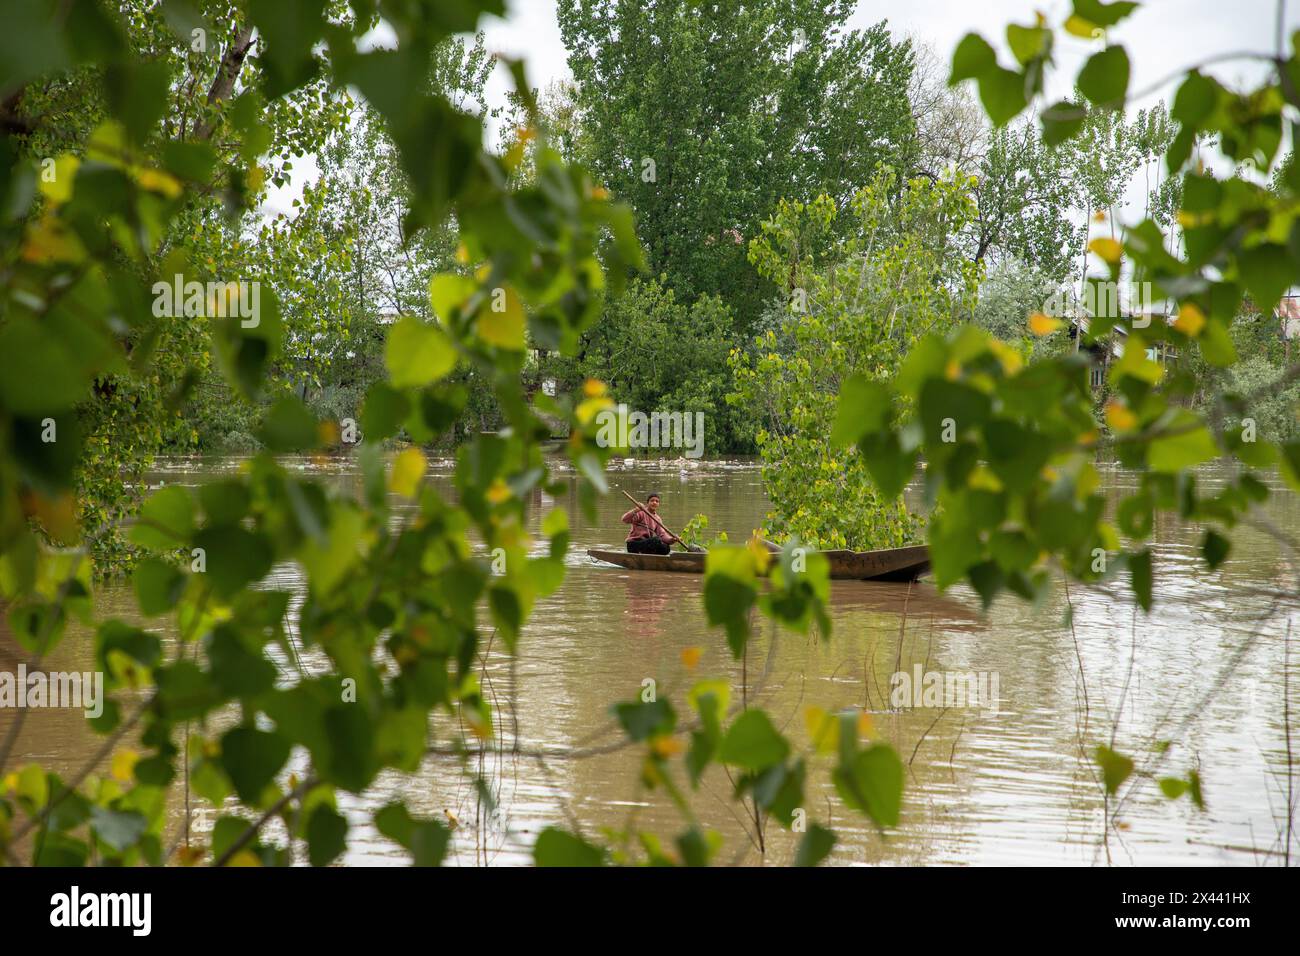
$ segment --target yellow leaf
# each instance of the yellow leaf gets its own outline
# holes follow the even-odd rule
[[[39,179],[39,190],[52,204],[60,204],[69,200],[73,192],[73,182],[81,161],[77,156],[66,154],[53,161],[53,176],[47,179],[47,168],[43,163]]]
[[[507,169],[512,171],[518,169],[522,163],[525,156],[525,152],[526,148],[524,143],[516,141],[506,150],[502,160]]]
[[[695,646],[686,648],[681,651],[681,658],[682,662],[688,669],[692,669],[696,667],[702,655],[702,648]]]
[[[1076,14],[1069,17],[1064,25],[1067,32],[1075,36],[1085,39],[1092,39],[1100,29],[1096,24]]]
[[[129,749],[124,749],[115,753],[112,758],[110,771],[113,778],[124,783],[132,782],[134,769],[139,759],[139,753]]]
[[[575,410],[575,415],[581,425],[586,426],[590,424],[599,413],[614,406],[612,399],[605,397],[601,397],[581,401]]]
[[[1107,423],[1113,430],[1122,432],[1134,430],[1138,423],[1136,415],[1126,406],[1113,400],[1106,405],[1105,415]]]
[[[1193,303],[1182,303],[1179,309],[1178,317],[1172,325],[1175,329],[1193,338],[1198,337],[1207,322],[1202,310]]]
[[[84,258],[85,250],[78,238],[59,220],[47,212],[39,221],[29,226],[22,251],[24,260],[38,264],[47,264],[53,262],[77,262]]]
[[[512,351],[522,351],[525,346],[525,317],[522,305],[515,292],[510,287],[499,287],[492,290],[483,308],[479,310],[478,329],[479,336],[489,344]]]
[[[318,439],[320,444],[326,446],[332,445],[339,441],[341,433],[338,424],[331,420],[323,420],[318,425]]]
[[[989,344],[990,349],[998,359],[1006,375],[1011,376],[1017,374],[1023,367],[1023,357],[1017,349],[997,339],[990,339]]]
[[[676,738],[664,734],[651,739],[650,746],[653,752],[661,758],[668,759],[684,751],[684,744]]]
[[[1122,246],[1117,240],[1104,237],[1100,237],[1088,243],[1088,249],[1104,261],[1112,265],[1118,263],[1122,254]]]
[[[201,862],[206,852],[205,848],[196,845],[187,847],[181,846],[178,851],[178,858],[181,866],[195,866]]]
[[[607,394],[607,386],[603,381],[589,377],[584,383],[583,388],[584,394],[588,397],[594,398]]]
[[[1042,312],[1033,312],[1029,318],[1029,328],[1034,335],[1041,337],[1049,335],[1063,327],[1064,323],[1060,320],[1047,315]]]
[[[390,490],[404,497],[414,498],[426,468],[426,461],[421,451],[413,447],[407,449],[395,457],[389,481]]]
[[[983,465],[981,465],[972,470],[968,478],[968,486],[973,489],[987,491],[995,493],[1001,492],[1004,488],[1002,483],[993,472]]]
[[[839,721],[836,715],[829,713],[820,707],[808,706],[804,712],[805,727],[817,754],[829,754],[835,752],[838,746]]]
[[[507,484],[500,478],[496,478],[485,494],[487,499],[492,505],[500,504],[510,499],[512,493]]]
[[[79,528],[76,516],[75,500],[71,493],[63,492],[52,498],[46,497],[42,492],[33,492],[24,499],[30,514],[34,515],[42,526],[55,541],[66,544],[73,544],[79,537]]]
[[[446,323],[455,309],[459,308],[476,290],[476,285],[471,278],[452,273],[441,273],[434,276],[430,281],[430,302],[435,314],[440,321]],[[468,262],[468,252],[465,251],[465,258]],[[459,249],[466,250],[463,244]],[[456,253],[459,261],[460,252]]]
[[[142,169],[137,176],[137,181],[142,188],[165,196],[170,199],[175,199],[182,194],[183,188],[180,182],[172,175],[164,171],[152,169]]]
[[[1148,357],[1146,344],[1137,333],[1131,333],[1125,343],[1123,355],[1118,362],[1112,363],[1109,375],[1112,382],[1117,381],[1125,376],[1132,376],[1153,385],[1159,382],[1163,376],[1164,368],[1160,363]]]
[[[591,191],[591,198],[598,200],[607,200],[610,195],[609,191],[603,186],[594,186]]]

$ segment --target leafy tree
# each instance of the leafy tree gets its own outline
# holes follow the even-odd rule
[[[157,244],[157,261],[226,207],[234,208],[262,196],[268,184],[284,185],[294,158],[314,150],[343,122],[345,97],[317,75],[275,100],[263,95],[262,41],[241,6],[208,1],[183,14],[173,5],[133,0],[118,5],[121,33],[102,41],[103,49],[122,41],[141,60],[137,67],[117,71],[89,62],[40,82],[17,82],[6,89],[0,110],[9,148],[17,155],[43,164],[51,180],[41,199],[47,202],[63,194],[57,176],[72,177],[78,162],[98,163],[119,146],[114,133],[91,138],[111,112],[150,155],[167,155],[172,167],[203,185],[188,195],[181,213],[166,221],[152,208],[135,227]],[[94,390],[77,404],[76,427],[84,436],[86,453],[77,464],[75,517],[87,529],[101,573],[130,567],[132,552],[118,527],[138,505],[143,476],[162,442],[189,433],[178,414],[202,370],[190,372],[190,358],[200,351],[202,333],[183,318],[154,325],[143,343],[139,329],[125,333],[135,361],[104,371]],[[247,161],[248,173],[235,178],[222,175],[216,162]],[[193,277],[225,279],[200,258]],[[174,183],[166,180],[154,186],[165,201],[174,197]],[[255,137],[246,135],[254,115],[260,120]],[[63,168],[48,167],[59,156],[68,157]]]
[[[1026,353],[1041,352],[1045,344],[1065,339],[1063,334],[1041,339],[1032,336],[1028,325],[1029,315],[1042,310],[1061,286],[1059,282],[1043,272],[1015,259],[1010,259],[990,269],[979,288],[978,300],[973,311],[973,321],[1001,341],[1020,347]]]
[[[861,32],[845,29],[855,4],[848,0],[777,2],[662,0],[561,0],[558,16],[589,144],[586,159],[615,195],[632,204],[652,269],[666,275],[684,301],[705,293],[719,295],[732,310],[741,331],[747,331],[772,289],[756,282],[746,259],[746,246],[778,197],[807,201],[824,192],[844,207],[881,162],[908,169],[915,156],[915,131],[906,94],[913,59],[908,42],[893,42],[883,23]]]
[[[1084,231],[1074,220],[1074,180],[1064,151],[1044,144],[1031,124],[992,130],[979,161],[974,190],[977,214],[972,230],[973,260],[995,262],[1014,257],[1060,282],[1066,278]]]
[[[689,306],[679,301],[664,277],[648,280],[632,279],[625,294],[605,305],[598,322],[584,334],[576,359],[551,362],[546,369],[563,388],[576,389],[589,377],[606,380],[612,399],[634,410],[705,414],[707,454],[741,445],[742,412],[726,403],[732,320],[730,312],[718,297],[702,296]]]
[[[954,239],[974,217],[974,204],[963,183],[914,179],[899,188],[892,173],[882,172],[853,199],[851,236],[823,254],[811,254],[836,227],[837,207],[829,196],[807,205],[783,201],[751,246],[750,256],[762,276],[783,285],[789,309],[780,333],[769,330],[752,352],[734,352],[737,386],[732,401],[762,410],[757,442],[763,458],[763,484],[773,505],[766,530],[780,540],[792,536],[818,547],[868,549],[900,545],[914,538],[920,527],[901,499],[902,483],[880,492],[867,479],[870,457],[834,444],[836,393],[851,378],[876,391],[921,336],[948,329],[968,315],[974,299],[979,267],[954,252]]]

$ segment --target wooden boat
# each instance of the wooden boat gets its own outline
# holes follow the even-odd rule
[[[863,552],[847,550],[831,550],[819,552],[829,561],[831,579],[886,581],[905,581],[914,580],[930,568],[928,547],[923,545]],[[631,570],[671,572],[701,574],[705,569],[706,553],[675,552],[668,555],[637,554],[624,551],[592,549],[586,552],[590,557]]]

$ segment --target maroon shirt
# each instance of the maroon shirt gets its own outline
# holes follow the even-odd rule
[[[632,509],[622,516],[622,522],[631,525],[627,540],[631,541],[657,536],[666,543],[671,544],[674,539],[663,527],[663,526],[641,509]]]

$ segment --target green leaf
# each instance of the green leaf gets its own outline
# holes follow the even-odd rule
[[[227,621],[217,626],[206,640],[206,647],[212,681],[221,692],[229,697],[252,697],[272,689],[278,672],[273,663],[247,645],[236,627]]]
[[[915,474],[918,449],[904,450],[897,434],[891,430],[867,436],[858,445],[872,479],[876,484],[884,498],[892,500],[902,493],[907,484]]]
[[[1041,114],[1043,144],[1050,146],[1055,146],[1070,139],[1081,129],[1086,118],[1086,108],[1081,104],[1077,104],[1067,100],[1062,100],[1054,104]]]
[[[1021,112],[1027,104],[1026,91],[1026,78],[1022,74],[1000,67],[994,67],[983,74],[979,81],[979,96],[987,114],[995,127],[1002,127]]]
[[[1225,323],[1213,318],[1206,323],[1201,334],[1197,340],[1202,356],[1212,365],[1219,368],[1226,368],[1236,363],[1238,359],[1235,345]]]
[[[394,436],[410,411],[410,403],[406,394],[383,382],[375,382],[367,393],[361,415],[362,430],[368,440],[376,442]]]
[[[839,397],[835,421],[831,433],[831,444],[836,447],[846,447],[856,442],[864,435],[878,431],[886,424],[890,408],[890,395],[888,389],[882,384],[859,375],[853,375],[842,384]]]
[[[290,743],[281,734],[240,726],[226,733],[221,739],[221,764],[230,778],[241,801],[248,804],[257,804],[263,792],[284,765],[290,754]]]
[[[1148,448],[1148,467],[1154,472],[1175,473],[1218,457],[1219,448],[1208,428],[1198,424],[1199,420],[1193,413],[1184,411],[1175,416],[1162,431],[1177,433],[1153,439]]]
[[[620,703],[611,708],[630,739],[634,741],[641,741],[656,735],[670,733],[675,726],[676,716],[668,700],[656,700],[648,702]]]
[[[331,806],[322,803],[315,808],[308,821],[306,834],[309,848],[309,860],[312,866],[327,866],[341,855],[345,849],[348,826],[347,820]]]
[[[287,452],[313,449],[319,444],[318,423],[314,414],[297,397],[285,397],[275,403],[265,417],[258,434],[261,441],[273,452]]]
[[[789,744],[776,729],[764,710],[747,710],[731,725],[723,739],[718,757],[721,762],[742,767],[747,770],[758,772],[784,761],[789,752]]]
[[[41,414],[51,411],[67,409],[88,396],[91,379],[67,346],[33,320],[20,315],[7,320],[0,330],[0,398],[6,408],[21,414]]]
[[[328,594],[341,582],[346,574],[360,557],[358,548],[365,525],[365,517],[353,507],[339,506],[332,510],[327,542],[306,541],[299,555],[299,559],[308,573],[313,590],[318,594]]]
[[[848,766],[841,765],[833,773],[833,779],[842,798],[852,807],[866,813],[879,827],[896,827],[900,819],[903,788],[903,766],[893,747],[883,744],[875,744],[855,755]]]
[[[143,814],[135,811],[116,811],[95,805],[91,811],[91,823],[97,837],[114,850],[121,853],[137,843],[146,830],[148,823]]]
[[[808,828],[800,842],[794,861],[794,866],[801,867],[814,867],[821,863],[830,853],[835,845],[836,839],[834,832],[813,822]]]
[[[596,867],[605,865],[605,852],[580,838],[556,827],[547,827],[539,835],[533,849],[534,861],[538,867]]]
[[[261,579],[270,571],[273,561],[273,551],[265,534],[247,530],[239,525],[225,525],[205,529],[194,535],[193,542],[196,548],[201,549],[204,563],[203,574],[219,597],[231,598],[247,585]]]
[[[1103,780],[1107,793],[1114,795],[1122,784],[1130,775],[1134,768],[1134,763],[1131,759],[1116,752],[1104,745],[1098,745],[1095,755],[1096,761],[1103,773]]]
[[[385,363],[389,372],[391,384],[397,388],[406,388],[426,385],[444,377],[454,369],[457,357],[454,346],[441,329],[410,316],[403,316],[390,329],[385,348]]]
[[[954,53],[951,75],[948,82],[950,86],[955,85],[965,79],[978,79],[987,71],[996,66],[996,54],[992,46],[978,34],[968,33],[959,43]]]
[[[1127,0],[1118,0],[1112,3],[1107,3],[1102,0],[1074,0],[1073,6],[1075,14],[1099,26],[1106,27],[1115,25],[1128,16],[1138,7],[1138,3]]]
[[[1207,564],[1211,570],[1217,569],[1227,557],[1231,547],[1229,540],[1211,528],[1206,530],[1202,544],[1202,552]]]
[[[1189,783],[1179,778],[1169,777],[1159,779],[1159,785],[1162,792],[1169,800],[1177,799],[1189,790]]]
[[[412,853],[414,866],[431,867],[441,865],[450,841],[450,832],[438,821],[420,821],[411,817],[405,806],[399,803],[384,806],[374,817],[375,824],[380,833],[399,844]]]
[[[1016,24],[1009,24],[1006,29],[1008,43],[1016,59],[1022,66],[1026,66],[1032,61],[1045,55],[1050,48],[1052,35],[1050,31],[1042,26],[1027,27]]]
[[[1122,46],[1111,46],[1091,56],[1078,75],[1077,82],[1080,91],[1094,104],[1112,109],[1121,109],[1124,105],[1130,77],[1130,62],[1127,54]]]
[[[156,666],[161,658],[161,642],[156,635],[114,619],[110,619],[101,623],[96,633],[95,644],[95,658],[97,667],[102,670],[116,683],[117,671],[111,663],[110,655],[122,654],[129,660],[150,669]]]
[[[735,656],[740,657],[749,635],[748,616],[757,598],[757,589],[751,557],[744,548],[724,547],[712,549],[706,558],[704,601],[707,620],[711,626],[725,626],[729,646]]]
[[[1217,105],[1219,92],[1221,88],[1216,81],[1201,74],[1197,71],[1191,71],[1177,91],[1170,112],[1171,117],[1179,122],[1186,128],[1196,130],[1210,117]]]
[[[169,486],[158,491],[145,502],[138,519],[131,531],[130,538],[133,542],[153,551],[172,551],[184,545],[189,539],[194,527],[193,503],[189,490],[179,486]]]
[[[134,587],[141,612],[147,616],[154,616],[165,613],[175,606],[185,588],[186,578],[179,570],[156,558],[145,558],[137,566],[134,573]]]
[[[1300,270],[1285,246],[1274,243],[1266,243],[1239,251],[1237,261],[1240,275],[1257,307],[1264,313],[1270,312],[1276,305],[1282,294],[1295,282]]]
[[[1137,601],[1144,611],[1149,612],[1152,606],[1153,576],[1151,554],[1148,548],[1142,551],[1128,556],[1128,563],[1131,579],[1132,588]]]
[[[948,444],[968,430],[979,427],[988,418],[991,403],[988,395],[968,385],[943,379],[933,379],[922,385],[919,403],[919,414],[924,426],[927,442],[936,445]]]

